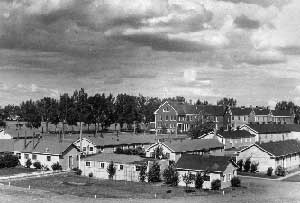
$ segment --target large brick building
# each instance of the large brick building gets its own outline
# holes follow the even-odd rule
[[[192,124],[197,120],[203,120],[201,121],[208,120],[214,122],[215,128],[220,129],[222,126],[225,130],[230,126],[231,122],[231,118],[230,111],[229,107],[218,106],[210,105],[196,105],[184,103],[172,102],[166,101],[154,112],[155,116],[155,129],[160,133],[182,133],[186,132],[190,129]]]

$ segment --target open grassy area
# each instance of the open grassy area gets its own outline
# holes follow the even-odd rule
[[[203,191],[197,191],[190,193],[185,193],[185,188],[181,187],[169,187],[161,184],[157,185],[153,184],[136,182],[116,181],[95,179],[90,179],[86,177],[82,176],[78,176],[70,173],[71,174],[62,174],[54,176],[42,177],[23,180],[13,181],[12,180],[11,185],[20,187],[29,188],[29,184],[32,189],[40,189],[45,190],[59,194],[68,194],[78,196],[89,197],[93,197],[96,195],[100,198],[142,198],[149,199],[156,198],[167,199],[173,197],[194,196],[196,195],[203,196],[210,194],[220,193],[221,192]]]
[[[0,176],[10,176],[22,173],[31,173],[36,171],[36,169],[26,168],[20,167],[16,167],[14,168],[4,168],[0,169]]]
[[[244,172],[240,172],[239,170],[238,175],[243,176],[248,176],[257,177],[271,179],[276,179],[282,177],[280,176],[275,175],[269,176],[266,174],[262,173],[258,173]]]
[[[300,174],[295,174],[297,175],[294,175],[283,180],[283,181],[292,182],[300,182]]]

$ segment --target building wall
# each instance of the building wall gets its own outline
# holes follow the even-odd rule
[[[242,159],[245,162],[249,157],[252,163],[253,162],[257,162],[259,163],[258,167],[258,171],[262,173],[266,173],[268,168],[271,167],[275,170],[276,168],[275,159],[270,155],[267,153],[263,151],[254,145],[254,146],[251,147],[239,153],[239,154],[236,159],[238,161]]]
[[[287,124],[294,124],[294,117],[292,116],[288,117],[284,116],[273,116],[272,119],[272,121],[276,123]]]
[[[155,114],[155,125],[159,132],[161,132],[163,127],[166,127],[168,132],[176,132],[177,125],[177,121],[178,117],[177,118],[176,112],[170,104],[166,103],[163,105],[157,110],[157,114]]]
[[[177,154],[172,151],[168,148],[161,144],[157,144],[159,145],[154,145],[146,150],[146,157],[153,157],[154,153],[154,151],[155,151],[157,147],[161,147],[163,151],[163,153],[167,155],[168,153],[169,155],[168,161],[169,160],[171,160],[176,162],[180,157],[180,154]]]
[[[94,144],[87,140],[88,139],[83,138],[82,141],[82,152],[89,155],[90,154],[95,154],[99,152]],[[74,143],[80,150],[80,142],[79,140]],[[92,148],[92,150],[89,149]]]
[[[238,129],[236,128],[244,124],[248,124],[249,122],[249,115],[233,115],[232,118],[232,126],[234,129]]]
[[[220,143],[225,144],[225,138],[218,136],[217,137],[214,133],[211,133],[207,134],[204,136],[200,138],[202,139],[217,139]]]
[[[276,167],[280,165],[281,166],[288,169],[289,170],[297,168],[299,168],[300,162],[300,155],[298,154],[291,154],[293,155],[289,155],[276,159],[275,164],[276,162]]]
[[[61,157],[59,161],[61,166],[62,166],[63,171],[64,170],[69,170],[74,168],[79,167],[78,164],[78,158],[79,152],[74,148],[72,148],[72,149]]]
[[[232,139],[226,138],[225,141],[225,149],[234,148],[240,148],[245,146],[249,146],[255,143],[255,137],[251,137],[247,138],[242,138]]]
[[[226,188],[231,186],[231,179],[236,176],[237,176],[237,168],[232,164],[228,164],[228,165],[225,170],[221,175],[221,189]]]
[[[282,141],[291,139],[292,135],[291,137],[290,133],[273,133],[269,134],[258,134],[258,142],[264,143],[272,141],[274,142],[278,141]]]
[[[109,166],[110,162],[102,161],[104,162],[98,161],[88,161],[82,160],[80,164],[81,164],[82,175],[87,176],[89,176],[89,173],[93,173],[93,177],[103,179],[109,179],[107,171],[107,167]],[[129,164],[118,163],[114,163],[116,168],[116,173],[114,177],[112,178],[115,180],[122,180],[138,182],[139,180],[139,171],[136,166],[140,166],[139,165]],[[86,162],[90,162],[90,166],[87,166]],[[101,168],[101,163],[105,164],[104,165],[103,168]],[[121,169],[121,166],[123,166],[123,169]]]
[[[19,159],[20,163],[22,166],[26,166],[27,157],[26,159],[25,156],[26,155],[28,155],[28,159],[31,159],[32,164],[33,163],[37,161],[39,161],[42,165],[46,167],[46,166],[51,170],[52,170],[51,166],[55,163],[60,162],[59,155],[53,155],[45,153],[26,153],[22,152],[14,151],[14,153],[16,156],[19,152],[21,154],[21,158]],[[33,159],[32,154],[34,154],[36,155],[36,159]],[[50,156],[50,161],[47,160],[47,157]],[[33,164],[31,167],[33,168]]]
[[[300,140],[300,132],[293,131],[289,134],[289,138],[292,139]]]

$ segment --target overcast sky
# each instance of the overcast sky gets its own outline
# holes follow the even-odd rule
[[[179,95],[195,100],[199,98],[214,103],[223,96],[236,98],[239,105],[268,105],[272,107],[279,100],[291,100],[300,105],[300,0],[151,0],[0,0],[0,105],[11,103],[17,104],[29,98],[36,99],[46,96],[59,97],[59,94],[83,87],[91,94],[98,92],[127,93],[136,95],[140,93],[147,96],[169,97]]]

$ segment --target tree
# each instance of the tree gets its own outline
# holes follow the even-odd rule
[[[228,98],[224,97],[223,99],[217,101],[217,105],[228,106],[232,107],[236,107],[237,101],[236,99],[232,98]]]
[[[188,136],[192,138],[192,139],[196,139],[201,136],[201,135],[206,134],[214,130],[215,125],[212,121],[199,119],[196,119],[191,126],[190,130],[188,132]]]
[[[231,186],[234,187],[240,187],[241,185],[241,180],[237,177],[236,176],[232,178],[231,181]]]
[[[37,106],[38,109],[41,117],[41,120],[44,122],[46,122],[46,132],[48,132],[48,126],[51,119],[51,115],[54,110],[52,107],[52,105],[56,103],[55,99],[48,97],[44,97],[43,99],[39,100],[36,102]]]
[[[250,166],[250,172],[255,173],[258,169],[259,162],[252,162]]]
[[[195,104],[198,105],[208,105],[208,101],[204,100],[203,102],[199,99],[198,99]]]
[[[23,119],[24,117],[24,121],[26,121],[28,126],[32,128],[39,128],[41,125],[41,118],[38,107],[37,106],[35,102],[31,100],[24,102],[21,103],[21,114]]]
[[[163,174],[164,180],[166,184],[170,184],[172,186],[177,186],[179,181],[179,176],[175,166],[173,165],[175,164],[172,164],[168,166],[163,172]]]
[[[270,176],[272,176],[273,170],[273,168],[272,167],[268,167],[267,171],[267,175]]]
[[[148,181],[151,182],[159,182],[161,181],[160,176],[160,165],[156,162],[154,162],[152,166],[150,168],[148,174]]]
[[[244,164],[244,171],[247,172],[249,171],[251,166],[251,162],[250,158],[247,158]]]
[[[41,169],[42,167],[41,163],[38,161],[37,161],[33,163],[33,165],[35,168],[36,169]]]
[[[107,171],[109,179],[111,179],[112,181],[114,174],[115,176],[116,170],[116,168],[113,161],[111,161],[107,168]]]
[[[58,161],[57,163],[53,163],[51,166],[52,170],[54,171],[58,170],[62,170],[62,167],[59,163]]]
[[[200,189],[202,189],[204,181],[203,175],[199,172],[196,174],[195,181],[195,188]]]
[[[139,178],[140,182],[145,182],[147,175],[146,171],[147,169],[147,165],[145,164],[141,166],[139,174]]]
[[[189,172],[184,174],[182,177],[183,180],[186,185],[186,190],[190,184],[195,180],[195,176],[189,171]]]
[[[243,159],[240,159],[237,163],[238,167],[238,171],[242,171],[243,169]]]

